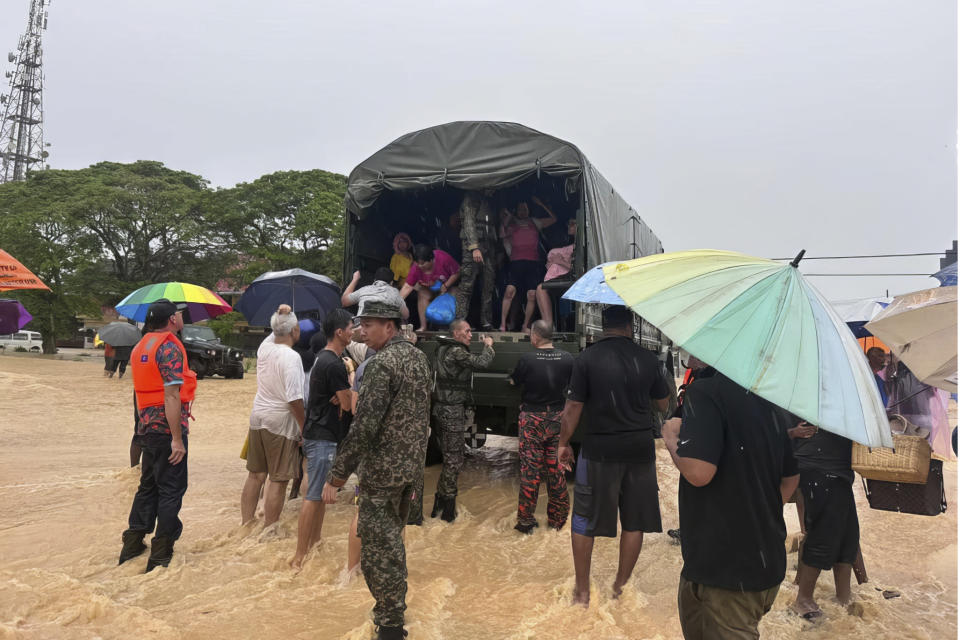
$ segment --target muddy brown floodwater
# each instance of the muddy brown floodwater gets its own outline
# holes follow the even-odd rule
[[[126,466],[131,429],[131,381],[102,379],[96,360],[68,361],[22,356],[0,356],[0,633],[0,638],[334,638],[365,639],[374,635],[369,613],[373,603],[361,576],[344,575],[348,526],[354,511],[348,489],[328,511],[322,541],[296,576],[286,566],[294,550],[299,499],[287,504],[277,525],[240,527],[239,498],[246,471],[239,455],[255,390],[255,377],[238,380],[205,379],[199,383],[189,444],[190,485],[181,515],[185,527],[171,566],[144,576],[145,556],[117,567],[120,540],[139,473]],[[681,638],[676,609],[676,589],[681,564],[680,549],[663,534],[648,535],[634,575],[618,601],[609,596],[617,559],[616,541],[598,538],[594,554],[592,602],[587,610],[569,606],[574,581],[568,528],[558,533],[542,527],[529,537],[514,531],[518,466],[515,440],[501,437],[469,459],[460,481],[459,518],[451,525],[428,519],[423,527],[407,528],[409,579],[407,623],[411,639],[546,638]],[[761,625],[763,638],[957,638],[957,541],[956,462],[945,463],[949,510],[936,518],[869,510],[858,481],[856,485],[864,554],[871,582],[854,588],[855,604],[848,611],[832,601],[832,579],[822,576],[816,594],[826,616],[815,628],[787,611],[797,589],[791,584],[797,553],[788,556],[789,572],[774,606]],[[662,447],[657,457],[664,527],[677,526],[676,472]],[[793,506],[787,506],[788,546],[799,529]],[[432,497],[439,467],[427,469],[426,493]],[[900,598],[884,599],[879,588],[899,590]],[[542,494],[538,517],[545,524],[545,498]]]

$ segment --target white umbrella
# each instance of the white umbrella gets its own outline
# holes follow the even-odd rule
[[[957,356],[958,352],[957,333],[957,286],[948,286],[929,289],[899,296],[882,312],[866,325],[866,329],[883,341],[906,365],[921,382],[952,392],[957,392]]]
[[[876,297],[872,298],[867,298],[833,301],[829,302],[843,321],[847,323],[864,323],[873,319],[889,305],[893,298],[887,297]]]

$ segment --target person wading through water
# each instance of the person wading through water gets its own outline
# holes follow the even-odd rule
[[[183,327],[182,311],[187,307],[183,304],[176,305],[165,298],[150,304],[145,321],[146,333],[134,349],[131,357],[136,405],[139,411],[137,429],[142,455],[141,480],[129,514],[128,528],[123,534],[123,545],[119,558],[120,565],[147,550],[142,539],[156,527],[146,571],[150,571],[158,566],[167,567],[172,559],[174,544],[183,532],[179,514],[187,487],[187,449],[188,419],[197,384],[195,373],[189,369],[186,350],[176,335]]]

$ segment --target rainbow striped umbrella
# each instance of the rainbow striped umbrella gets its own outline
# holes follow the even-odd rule
[[[220,296],[206,288],[188,283],[168,282],[144,286],[125,297],[116,307],[118,313],[137,322],[145,321],[148,307],[154,301],[164,298],[176,303],[187,303],[190,323],[212,318],[231,311],[232,307]]]

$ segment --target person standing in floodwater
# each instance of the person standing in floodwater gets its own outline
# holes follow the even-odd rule
[[[146,569],[147,573],[158,566],[167,567],[172,559],[174,544],[183,531],[179,513],[187,486],[187,449],[188,419],[197,384],[195,373],[189,369],[186,350],[176,335],[183,327],[182,311],[187,307],[183,304],[176,305],[166,299],[160,299],[149,306],[145,320],[145,334],[133,350],[133,380],[136,404],[139,413],[136,427],[142,452],[141,480],[129,514],[128,528],[123,534],[123,545],[119,558],[119,565],[142,554],[146,549],[142,539],[156,528]]]
[[[406,553],[402,537],[416,483],[423,472],[429,431],[429,415],[432,374],[426,355],[400,335],[401,307],[384,301],[364,300],[358,313],[364,340],[377,354],[366,367],[352,426],[339,448],[322,493],[324,503],[335,504],[338,489],[344,485],[352,472],[358,473],[360,487],[358,529],[361,540],[361,569],[369,589],[376,601],[372,615],[381,640],[401,640],[406,634],[403,628],[407,584]]]
[[[546,471],[549,498],[547,511],[548,525],[560,531],[566,522],[570,507],[566,479],[557,462],[561,412],[574,364],[573,355],[553,347],[553,326],[539,319],[531,327],[530,341],[537,350],[522,355],[510,377],[510,383],[522,386],[519,427],[520,489],[516,530],[529,535],[538,524],[534,516],[537,503],[541,474]]]
[[[487,368],[494,359],[493,339],[487,335],[480,337],[484,347],[479,354],[471,353],[470,348],[472,332],[466,320],[459,318],[450,323],[452,338],[438,337],[439,346],[436,353],[436,386],[432,411],[437,423],[443,460],[443,466],[438,480],[431,518],[439,516],[449,523],[456,518],[456,497],[458,493],[458,478],[464,462],[464,436],[467,425],[473,423],[473,411],[471,395],[471,377],[474,370]]]
[[[632,313],[623,306],[612,306],[603,311],[603,338],[579,354],[574,367],[561,423],[558,460],[562,468],[570,469],[574,454],[569,442],[583,415],[585,426],[585,435],[577,464],[572,525],[572,542],[576,581],[573,600],[577,604],[588,605],[591,558],[595,536],[616,537],[618,513],[621,527],[619,565],[613,585],[613,596],[618,597],[631,574],[642,547],[644,532],[662,532],[656,471],[651,400],[662,413],[668,409],[669,390],[656,355],[633,342]]]
[[[786,570],[784,505],[796,489],[799,480],[797,464],[784,423],[776,417],[783,412],[718,372],[711,377],[697,379],[686,391],[681,418],[670,418],[662,428],[664,443],[680,473],[678,500],[683,563],[678,588],[678,613],[685,640],[721,638],[759,638],[758,625],[775,600]]]

